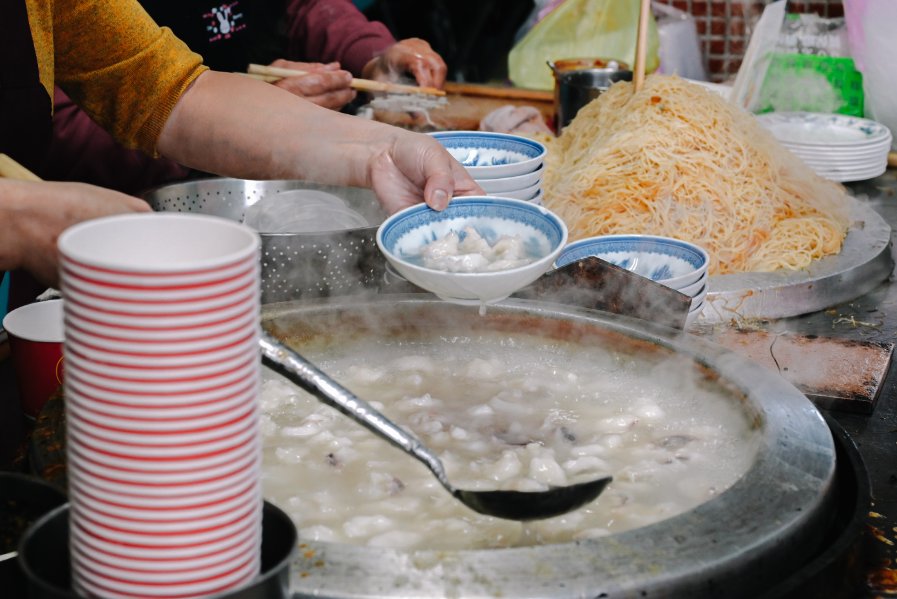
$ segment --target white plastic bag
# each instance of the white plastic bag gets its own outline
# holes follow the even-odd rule
[[[897,24],[897,3],[893,0],[844,0],[845,14],[848,30],[848,40],[855,63],[863,75],[863,86],[866,116],[887,126],[897,139],[897,62],[894,58],[897,53],[897,36],[895,36],[895,24]],[[897,142],[892,142],[892,150],[897,150]]]
[[[687,13],[668,5],[657,2],[652,2],[652,10],[656,19],[659,38],[659,58],[660,64],[658,72],[669,74],[675,74],[691,80],[706,81],[707,77],[699,44],[696,25],[693,17]]]

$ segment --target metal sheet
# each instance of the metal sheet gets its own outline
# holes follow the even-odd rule
[[[749,319],[772,319],[789,317],[818,311],[865,294],[889,276],[895,266],[891,252],[891,228],[883,218],[865,202],[851,197],[850,202],[851,225],[840,253],[814,262],[806,269],[798,271],[780,271],[764,273],[745,273],[711,276],[705,306],[696,323],[711,324]]]
[[[823,337],[761,331],[740,330],[726,327],[712,333],[709,339],[778,373],[794,385],[820,408],[869,413],[873,411],[890,364],[895,343]]]

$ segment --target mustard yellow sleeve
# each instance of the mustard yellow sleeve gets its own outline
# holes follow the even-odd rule
[[[55,49],[55,81],[92,117],[125,146],[139,148],[152,155],[156,155],[156,143],[163,127],[177,101],[190,84],[206,69],[200,56],[194,53],[167,28],[159,27],[135,0],[56,0],[53,4],[53,41]]]

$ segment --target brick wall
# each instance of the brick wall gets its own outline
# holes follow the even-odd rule
[[[751,29],[767,3],[761,0],[657,0],[660,2],[671,5],[690,14],[694,17],[709,78],[713,81],[724,81],[734,76],[740,64],[750,36]],[[843,8],[841,0],[819,0],[807,2],[788,2],[788,13],[816,13],[824,17],[843,17]]]

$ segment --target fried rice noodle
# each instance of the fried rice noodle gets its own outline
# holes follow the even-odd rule
[[[752,115],[727,101],[719,95],[675,76],[651,75],[635,95],[631,83],[620,82],[582,109],[558,139],[551,140],[543,186],[545,205],[566,220],[572,240],[604,234],[652,234],[679,238],[704,246],[711,256],[710,274],[804,268],[816,259],[839,252],[848,227],[845,188],[822,178],[778,142]]]

